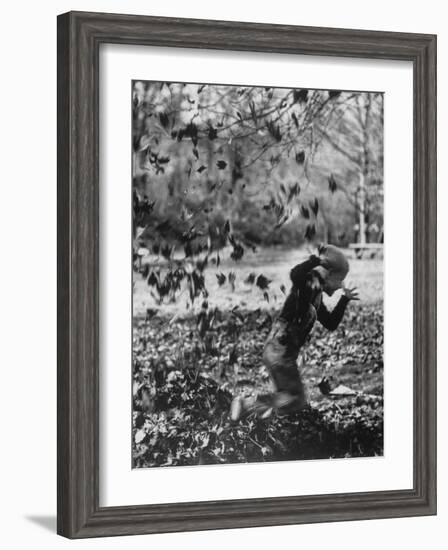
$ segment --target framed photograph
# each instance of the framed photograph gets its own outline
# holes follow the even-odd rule
[[[425,515],[436,514],[436,36],[429,35],[72,12],[58,16],[58,533],[73,538]]]

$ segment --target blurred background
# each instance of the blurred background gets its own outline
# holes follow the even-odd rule
[[[352,259],[352,275],[366,302],[382,300],[383,182],[383,94],[376,92],[294,89],[137,81],[133,85],[133,110],[134,314],[139,316],[152,306],[177,307],[181,301],[189,308],[199,296],[207,297],[217,306],[258,307],[260,295],[265,304],[282,300],[290,268],[314,249],[316,243],[327,242],[345,248]],[[252,286],[263,293],[250,293]]]

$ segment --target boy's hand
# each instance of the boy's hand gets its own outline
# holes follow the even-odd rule
[[[327,250],[327,246],[322,243],[318,245],[318,254],[320,255],[325,254]]]
[[[351,287],[353,288],[344,288],[343,291],[344,295],[349,301],[354,300],[354,301],[359,300],[359,296],[358,291],[356,287]]]

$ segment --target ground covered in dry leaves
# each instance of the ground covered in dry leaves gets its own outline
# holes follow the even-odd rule
[[[374,456],[383,455],[383,312],[381,303],[350,304],[343,322],[337,330],[330,333],[317,324],[304,351],[303,376],[308,388],[310,406],[293,416],[272,416],[265,420],[251,416],[234,424],[229,417],[229,405],[234,395],[270,391],[269,375],[261,361],[263,345],[276,312],[267,310],[245,311],[237,307],[232,310],[214,311],[212,326],[201,332],[197,316],[178,318],[150,311],[148,315],[134,320],[133,365],[133,467],[229,463]],[[333,397],[330,392],[342,384],[355,392],[352,396]]]

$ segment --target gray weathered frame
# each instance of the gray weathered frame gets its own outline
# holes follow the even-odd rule
[[[436,36],[430,35],[319,28],[107,14],[72,12],[58,16],[58,528],[58,533],[70,538],[261,526],[315,522],[425,515],[436,514]],[[414,455],[414,489],[361,493],[303,496],[139,506],[99,507],[98,417],[99,229],[98,141],[99,131],[98,115],[99,47],[103,43],[165,46],[403,60],[412,61],[414,74]]]

